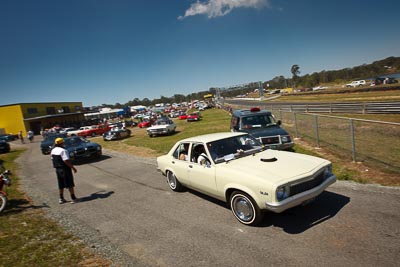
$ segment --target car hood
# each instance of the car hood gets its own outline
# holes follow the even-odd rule
[[[321,167],[328,165],[330,162],[324,159],[307,155],[291,152],[281,151],[268,149],[262,152],[229,161],[229,162],[217,164],[218,168],[227,169],[223,172],[228,172],[236,175],[241,174],[245,178],[250,176],[257,177],[261,179],[280,184],[311,175],[318,171]]]
[[[91,142],[87,142],[89,143],[82,143],[78,145],[73,145],[65,146],[65,149],[69,151],[73,151],[79,149],[83,149],[89,147],[96,147],[100,146],[99,144]]]
[[[168,125],[154,125],[148,128],[147,129],[147,130],[158,129],[164,129],[168,127]]]
[[[42,141],[40,146],[42,147],[40,148],[43,148],[51,146],[54,144],[54,141]]]
[[[261,127],[259,128],[243,129],[240,131],[248,133],[255,137],[255,138],[267,136],[284,135],[288,135],[288,133],[283,129],[276,125],[277,126]]]

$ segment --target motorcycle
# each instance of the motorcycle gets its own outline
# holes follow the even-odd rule
[[[11,181],[10,177],[11,173],[9,170],[4,170],[0,175],[0,212],[2,212],[7,204],[8,200],[7,198],[7,194],[4,190],[3,192],[3,187],[4,185],[9,186],[11,185]]]

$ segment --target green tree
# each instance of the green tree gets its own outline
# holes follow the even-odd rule
[[[293,90],[296,86],[295,84],[299,74],[300,74],[300,70],[299,72],[300,67],[296,64],[294,65],[292,65],[291,69],[293,84]]]

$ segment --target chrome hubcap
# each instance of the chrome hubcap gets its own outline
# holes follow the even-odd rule
[[[234,211],[237,217],[241,220],[246,221],[250,221],[253,217],[254,215],[251,203],[248,202],[248,200],[242,197],[237,197],[234,201],[233,206],[234,204]]]
[[[171,188],[175,188],[176,186],[176,179],[174,174],[170,172],[168,174],[168,182]]]

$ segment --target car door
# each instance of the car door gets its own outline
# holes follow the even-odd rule
[[[183,142],[178,145],[175,150],[171,158],[172,168],[174,173],[179,181],[186,186],[190,187],[190,181],[188,173],[190,163],[192,163],[189,161],[190,155],[190,143],[188,142]],[[180,158],[181,153],[185,153],[187,155],[184,160]]]
[[[201,192],[212,195],[217,195],[215,173],[215,166],[211,164],[204,164],[202,165],[196,162],[196,158],[192,157],[188,166],[188,173],[190,184],[192,188]],[[197,144],[193,144],[192,147],[195,148]],[[191,155],[197,154],[192,151]]]

